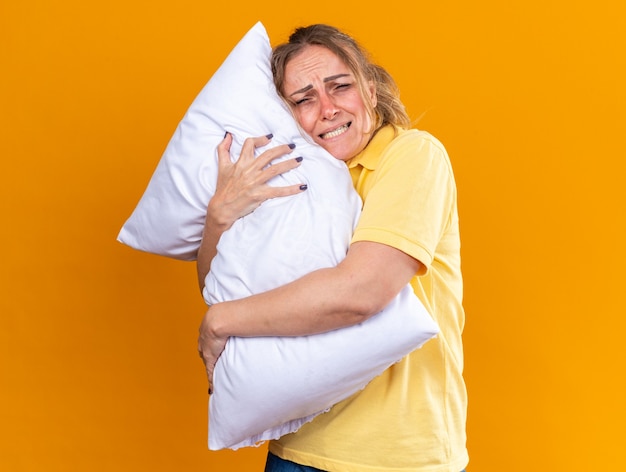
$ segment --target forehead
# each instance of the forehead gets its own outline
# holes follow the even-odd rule
[[[322,81],[326,78],[339,74],[350,73],[348,66],[334,53],[325,47],[317,45],[309,45],[295,56],[289,60],[285,68],[285,91],[289,91],[289,89],[297,89],[304,85],[312,85],[317,82]]]

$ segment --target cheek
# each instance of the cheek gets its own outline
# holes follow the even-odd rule
[[[302,110],[297,110],[294,114],[296,120],[300,126],[303,130],[310,134],[314,131],[313,129],[315,122],[310,112],[308,113]]]

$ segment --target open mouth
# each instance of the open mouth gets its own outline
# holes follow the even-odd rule
[[[336,129],[329,132],[325,133],[319,135],[321,139],[330,139],[338,136],[342,134],[347,131],[351,124],[350,122],[337,128]]]

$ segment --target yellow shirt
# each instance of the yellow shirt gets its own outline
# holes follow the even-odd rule
[[[375,379],[362,391],[343,401],[296,432],[270,443],[270,451],[284,459],[334,472],[390,471],[439,472],[460,472],[468,463],[465,434],[467,399],[463,377],[463,353],[461,336],[464,324],[459,231],[455,181],[448,156],[440,142],[426,132],[415,130],[398,130],[388,126],[379,130],[365,150],[347,163],[355,185],[364,202],[363,211],[352,241],[374,241],[395,247],[419,260],[426,268],[411,281],[415,292],[440,326],[440,334]]]

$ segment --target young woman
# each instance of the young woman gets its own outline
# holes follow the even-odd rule
[[[440,327],[440,335],[372,381],[363,391],[338,404],[297,431],[270,443],[266,472],[287,470],[460,472],[468,462],[465,428],[467,399],[463,376],[462,332],[464,324],[459,229],[454,175],[444,146],[428,133],[412,129],[393,80],[385,70],[371,62],[363,49],[352,38],[327,24],[297,28],[286,43],[275,48],[271,60],[276,88],[291,109],[300,127],[311,139],[348,165],[356,189],[365,204],[347,256],[338,266],[316,271],[280,288],[243,299],[213,305],[201,323],[198,347],[211,380],[215,364],[229,336],[280,336],[309,335],[356,324],[380,311],[409,282]],[[217,192],[209,204],[205,232],[198,260],[199,281],[203,282],[221,234],[236,220],[258,207],[264,200],[306,191],[298,186],[277,188],[265,185],[275,172],[284,172],[299,164],[292,159],[266,169],[266,163],[291,150],[281,145],[254,159],[254,148],[268,144],[267,136],[248,140],[235,164],[230,163],[229,148],[232,138],[227,135],[218,148],[220,167]]]

